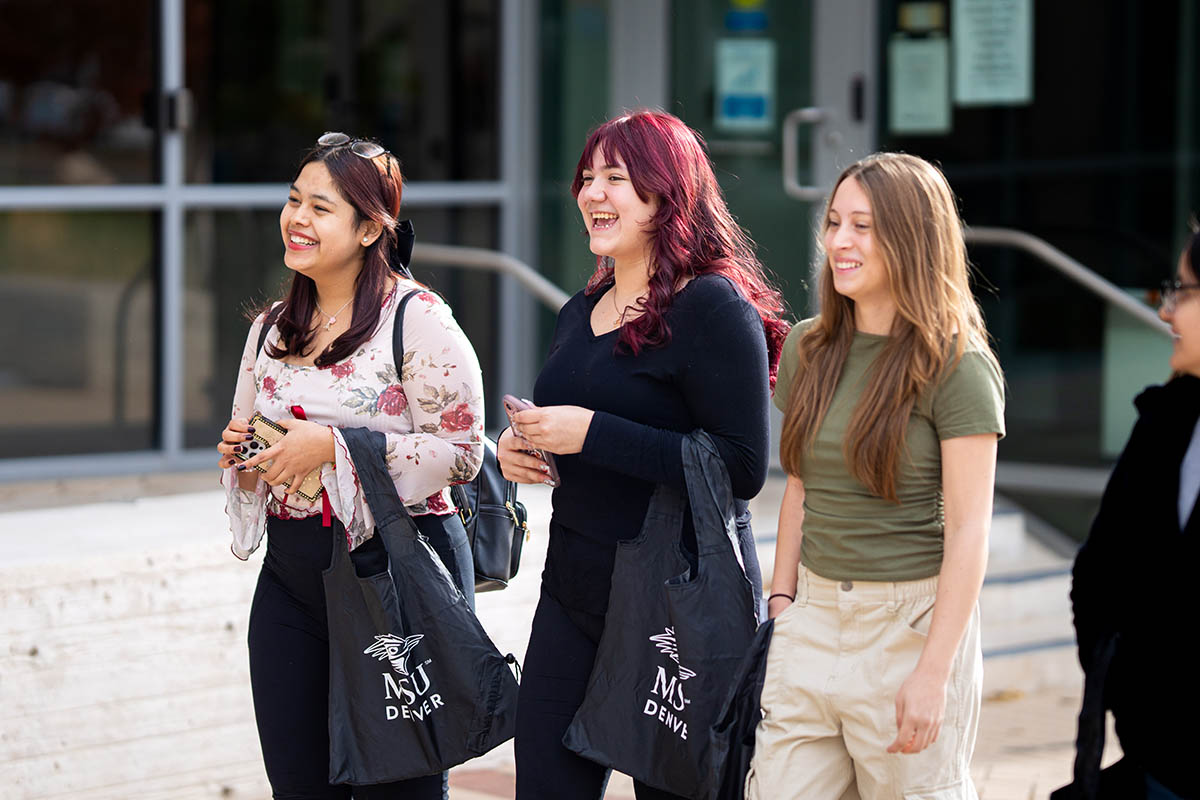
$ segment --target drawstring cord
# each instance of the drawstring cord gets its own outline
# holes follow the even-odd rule
[[[514,654],[509,653],[504,656],[505,662],[513,666],[513,667],[518,684],[521,682],[522,674],[521,666]]]

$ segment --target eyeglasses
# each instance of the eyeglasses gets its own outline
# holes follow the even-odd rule
[[[379,143],[367,140],[354,138],[343,132],[327,132],[318,138],[317,145],[331,147],[339,147],[349,144],[352,152],[362,158],[373,159],[388,151]]]
[[[317,145],[327,147],[339,147],[349,145],[351,152],[360,157],[371,160],[383,154],[391,154],[381,144],[369,140],[354,138],[343,132],[327,132],[318,138]],[[385,163],[386,179],[391,180],[391,166],[392,158],[386,158]]]
[[[1192,290],[1200,290],[1200,283],[1183,283],[1177,280],[1164,280],[1160,286],[1160,307],[1167,313],[1173,313],[1177,306],[1181,292]]]

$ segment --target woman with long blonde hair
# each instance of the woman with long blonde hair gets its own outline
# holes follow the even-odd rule
[[[774,401],[786,414],[779,453],[788,477],[781,508],[769,610],[774,624],[747,796],[751,798],[976,798],[969,772],[981,698],[981,656],[977,602],[985,571],[997,442],[1003,434],[1003,380],[969,284],[965,248],[955,199],[941,171],[919,157],[883,152],[857,162],[842,173],[828,202],[822,224],[821,315],[798,324],[785,341]]]

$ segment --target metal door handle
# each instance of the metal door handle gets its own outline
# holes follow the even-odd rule
[[[822,200],[826,192],[822,187],[803,185],[797,180],[798,162],[798,139],[799,127],[803,124],[815,125],[828,119],[829,115],[825,109],[817,107],[795,109],[784,118],[782,133],[782,161],[783,181],[785,192],[788,196],[801,200],[810,202]]]

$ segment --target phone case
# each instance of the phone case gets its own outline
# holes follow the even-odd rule
[[[250,421],[250,426],[255,428],[252,439],[243,443],[246,449],[245,453],[234,453],[233,457],[242,461],[247,460],[280,441],[287,432],[285,428],[256,411]],[[318,467],[306,475],[296,493],[310,502],[316,502],[321,496],[323,489],[320,480],[321,468]],[[253,468],[261,472],[266,472],[273,462],[267,461]],[[290,482],[284,482],[283,486],[290,488]]]
[[[540,459],[547,465],[549,472],[548,477],[554,487],[560,486],[561,480],[556,465],[553,454],[547,453],[539,449],[530,447],[527,451]],[[519,411],[537,407],[530,402],[511,395],[504,395],[502,399],[503,405],[511,426],[513,422],[513,415]]]

